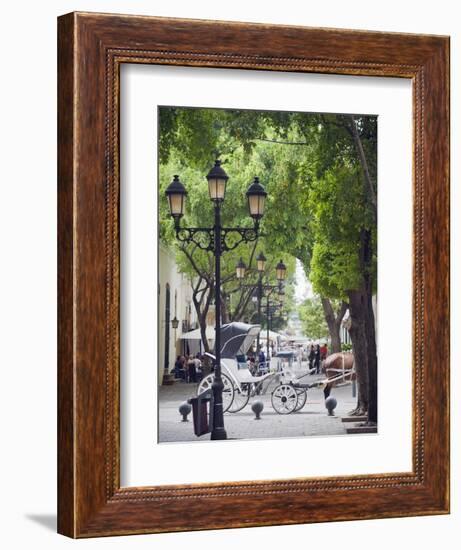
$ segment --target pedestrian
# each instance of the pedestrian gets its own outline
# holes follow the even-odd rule
[[[328,350],[327,345],[325,342],[320,349],[321,355],[321,359],[322,361],[326,359],[328,354]]]
[[[182,367],[181,356],[178,355],[175,362],[174,368],[174,372],[175,378],[181,378],[183,373],[182,372]]]
[[[248,365],[250,372],[253,376],[256,374],[256,365],[255,358],[256,357],[252,356],[250,357],[249,358]]]
[[[194,365],[192,382],[196,383],[197,381],[197,377],[200,372],[201,374],[201,370],[202,364],[200,359],[200,355],[201,354],[197,353],[195,358],[193,361]]]
[[[299,368],[302,368],[302,357],[303,353],[302,350],[302,346],[298,346],[297,351],[297,360]]]
[[[188,360],[188,381],[191,382],[195,382],[196,380],[196,369],[195,360],[193,356],[190,356]]]
[[[325,342],[320,349],[320,353],[321,369],[323,373],[324,368],[324,364],[328,354],[328,350],[327,345]]]
[[[184,379],[187,384],[189,381],[189,360],[190,358],[188,354],[187,353],[184,357],[183,367],[184,371]]]
[[[319,374],[320,372],[320,356],[321,358],[320,346],[318,343],[316,346],[315,352],[314,367],[315,365],[316,374]]]
[[[259,349],[258,360],[259,371],[267,369],[266,368],[266,359],[265,354],[261,346]]]
[[[309,365],[309,370],[312,371],[313,367],[314,367],[315,355],[314,345],[312,344],[311,344],[309,353],[308,357]],[[310,373],[313,374],[313,372]]]

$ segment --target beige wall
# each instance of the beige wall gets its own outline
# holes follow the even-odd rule
[[[175,260],[174,253],[163,245],[159,244],[158,283],[158,321],[159,319],[158,340],[158,378],[160,384],[162,381],[165,363],[165,331],[166,325],[165,316],[166,288],[168,283],[170,287],[170,327],[169,350],[169,371],[173,369],[175,360],[181,349],[182,321],[188,319],[193,324],[196,320],[196,316],[194,307],[192,303],[192,292],[189,280],[182,274],[178,270]],[[171,326],[171,320],[176,316],[179,321],[178,329],[174,330]],[[188,317],[188,307],[190,304],[191,315]],[[175,308],[175,294],[176,296],[176,311]]]

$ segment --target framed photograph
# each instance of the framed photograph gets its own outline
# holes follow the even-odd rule
[[[449,513],[449,41],[448,37],[73,12],[58,19],[58,266],[58,531],[72,538]]]

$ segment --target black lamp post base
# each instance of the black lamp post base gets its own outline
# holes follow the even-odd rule
[[[211,440],[225,440],[227,439],[227,435],[224,427],[217,427],[216,429],[215,427],[211,433]]]

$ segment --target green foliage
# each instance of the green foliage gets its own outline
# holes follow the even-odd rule
[[[255,249],[253,244],[241,244],[236,250],[223,255],[222,272],[228,292],[236,293],[234,273],[236,263],[241,256],[250,268],[249,277],[255,277],[255,251],[263,250],[266,256],[276,263],[282,256],[286,264],[295,257],[300,259],[317,293],[329,298],[343,298],[347,290],[355,288],[360,284],[364,269],[368,269],[372,278],[376,280],[376,228],[362,170],[352,138],[351,124],[355,124],[360,136],[373,180],[376,185],[376,117],[352,117],[347,115],[252,111],[224,109],[200,109],[164,107],[159,109],[160,141],[159,147],[160,161],[160,236],[165,243],[179,251],[164,193],[174,174],[178,174],[188,190],[187,211],[183,224],[191,226],[207,226],[213,223],[213,210],[208,197],[206,175],[217,155],[223,162],[223,166],[230,177],[223,209],[223,224],[229,226],[252,226],[248,215],[245,191],[255,175],[259,176],[268,193],[266,212],[262,222],[263,236]],[[188,247],[195,260],[195,267],[182,251],[176,256],[181,270],[193,277],[200,271],[213,274],[213,263],[209,253]],[[363,230],[371,231],[373,254],[371,266],[364,266],[359,257]]]
[[[316,296],[306,299],[299,307],[299,316],[303,326],[304,333],[310,338],[315,340],[329,337],[328,336],[328,328],[326,323],[320,298]]]
[[[160,166],[159,213],[160,236],[163,242],[169,246],[179,250],[179,246],[175,236],[173,221],[168,213],[168,204],[165,195],[165,190],[171,181],[174,174],[178,174],[186,187],[188,193],[186,201],[186,214],[181,222],[184,226],[197,227],[209,227],[213,225],[214,215],[213,207],[208,195],[208,184],[205,176],[212,164],[211,162],[205,171],[185,165],[176,154],[171,154],[168,163]],[[227,159],[222,157],[224,167],[229,176],[225,200],[221,211],[223,227],[252,227],[253,223],[248,214],[247,200],[245,194],[248,187],[256,174],[260,173],[261,168],[258,162],[245,163],[243,151]],[[235,266],[241,256],[249,268],[255,270],[255,258],[254,249],[263,250],[268,260],[268,268],[272,266],[275,274],[275,266],[283,254],[285,262],[289,260],[286,254],[278,248],[274,247],[270,239],[261,238],[259,243],[240,244],[235,250],[225,253],[222,257],[222,269],[223,279],[235,273]],[[209,272],[212,267],[212,255],[199,249],[194,249],[194,245],[189,245],[188,250],[193,253],[196,265],[200,271]],[[197,275],[194,268],[183,254],[178,254],[177,259],[182,271],[192,276]]]
[[[313,216],[311,226],[315,240],[312,257],[310,277],[315,291],[324,296],[332,298],[343,298],[347,290],[356,288],[360,285],[362,273],[359,256],[360,248],[360,236],[363,228],[373,230],[373,221],[364,194],[364,187],[362,177],[358,167],[340,165],[330,168],[322,179],[316,180],[310,191],[308,203]]]

